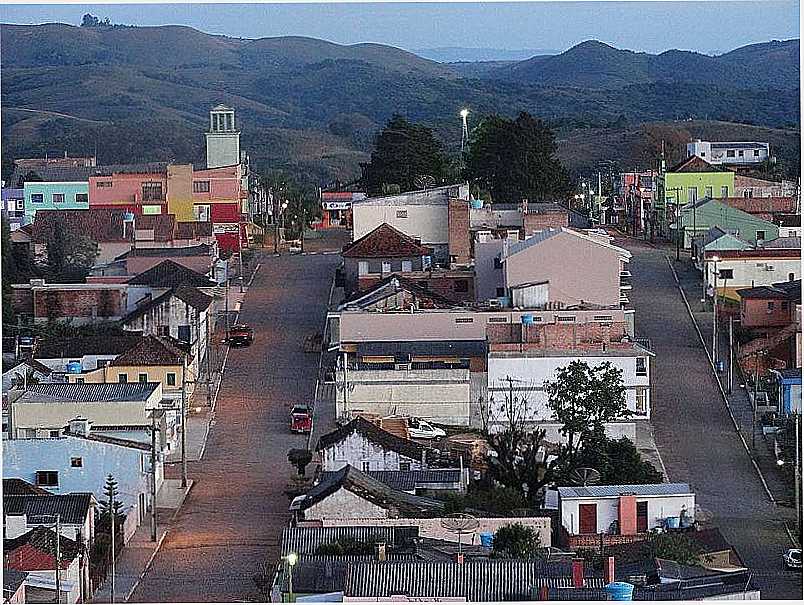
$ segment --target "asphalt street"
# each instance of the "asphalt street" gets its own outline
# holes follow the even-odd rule
[[[689,483],[696,494],[697,504],[735,547],[747,566],[755,571],[755,582],[761,590],[763,599],[793,599],[802,597],[802,573],[783,571],[781,555],[791,544],[783,522],[792,518],[792,512],[771,503],[729,418],[706,356],[678,290],[664,252],[634,240],[616,241],[633,253],[631,267],[633,290],[628,294],[636,310],[636,336],[650,338],[656,356],[653,361],[653,395],[652,418],[656,440],[671,481]]]
[[[262,266],[246,296],[240,318],[255,328],[255,343],[250,347],[231,350],[217,405],[216,417],[202,461],[190,464],[190,477],[196,481],[155,559],[130,600],[134,602],[223,602],[264,600],[253,578],[262,571],[266,561],[277,561],[281,530],[287,525],[289,500],[284,491],[294,470],[286,460],[289,448],[306,446],[306,437],[289,433],[289,410],[294,402],[312,402],[318,366],[318,355],[303,352],[303,338],[322,329],[331,281],[340,256],[319,253],[328,246],[337,251],[340,235],[336,232],[334,241],[313,241],[308,247],[319,254],[273,256],[264,252],[258,256]]]

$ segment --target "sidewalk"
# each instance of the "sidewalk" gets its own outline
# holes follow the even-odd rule
[[[763,435],[759,415],[755,427],[752,401],[746,384],[742,380],[735,360],[735,370],[732,393],[726,393],[731,414],[748,451],[755,463],[768,491],[777,504],[786,504],[792,501],[793,494],[780,475],[773,450],[772,437]],[[713,313],[711,303],[701,304],[702,292],[702,283],[701,272],[696,269],[689,258],[689,252],[684,259],[683,252],[681,262],[676,262],[674,256],[669,259],[675,270],[681,287],[686,297],[694,319],[703,337],[707,350],[707,354],[711,359],[713,332]],[[728,324],[718,324],[718,358],[725,362],[726,368],[725,372],[717,372],[716,377],[725,392],[728,387]]]

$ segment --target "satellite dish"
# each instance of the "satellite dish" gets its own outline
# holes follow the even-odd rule
[[[434,187],[436,184],[436,180],[433,176],[429,175],[419,175],[414,178],[414,184],[418,189],[423,190]]]
[[[587,467],[580,467],[575,469],[569,474],[569,478],[574,485],[586,487],[586,486],[599,484],[601,477],[600,472],[593,468]]]
[[[440,521],[441,527],[450,532],[458,534],[458,549],[460,554],[462,547],[462,535],[474,533],[480,524],[476,517],[463,513],[457,513],[443,518]]]

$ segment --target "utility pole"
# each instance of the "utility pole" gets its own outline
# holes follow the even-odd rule
[[[154,409],[151,413],[152,422],[151,433],[151,500],[152,515],[151,522],[151,538],[152,542],[157,542],[157,500],[156,477],[156,414]]]
[[[56,519],[55,528],[56,526],[56,538],[55,575],[56,597],[56,602],[57,604],[61,603],[61,559],[60,536],[61,525],[60,522],[60,514],[55,515]]]
[[[114,494],[112,490],[110,490],[109,499],[109,507],[111,522],[111,539],[110,562],[110,567],[111,571],[110,578],[110,603],[115,603],[115,530],[115,517]]]
[[[212,364],[211,360],[212,348],[212,337],[210,321],[210,314],[208,309],[205,318],[206,342],[206,360],[207,378],[206,382],[207,398],[206,396],[207,406],[211,408],[212,402]]]
[[[181,436],[181,484],[182,488],[187,488],[187,467],[186,444],[186,425],[187,421],[186,408],[186,388],[187,384],[186,379],[186,354],[182,356],[182,373],[181,404],[181,408],[180,412],[182,421]]]
[[[733,348],[733,326],[734,320],[733,316],[730,316],[729,321],[729,357],[728,380],[727,386],[728,388],[728,394],[732,394],[733,386],[734,359]]]
[[[762,351],[757,351],[755,358],[755,364],[754,387],[752,411],[752,449],[755,449],[755,437],[756,429],[755,431],[758,394],[759,374],[759,358]]]
[[[795,499],[797,530],[797,535],[800,536],[801,526],[800,508],[801,504],[800,498],[801,484],[800,437],[800,426],[801,418],[799,414],[794,414],[795,430],[795,467],[794,471],[795,487]]]
[[[718,350],[717,343],[718,332],[717,327],[717,314],[718,296],[717,283],[718,273],[717,264],[719,259],[716,257],[713,259],[714,263],[714,270],[713,274],[714,284],[713,307],[713,331],[712,354],[713,363],[717,364],[717,354]]]
[[[228,342],[230,335],[229,303],[230,287],[229,262],[227,259],[226,272],[225,301],[225,331],[226,341]]]

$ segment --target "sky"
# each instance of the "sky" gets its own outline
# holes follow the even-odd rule
[[[295,35],[314,37],[340,43],[377,42],[410,50],[451,47],[510,49],[555,49],[561,51],[587,39],[597,39],[619,48],[656,53],[673,48],[716,54],[747,44],[800,37],[799,2],[789,0],[751,0],[578,2],[394,3],[381,3],[259,4],[115,4],[1,5],[0,22],[30,24],[52,22],[79,24],[84,13],[110,18],[112,22],[133,25],[182,24],[210,33],[249,38]]]

